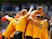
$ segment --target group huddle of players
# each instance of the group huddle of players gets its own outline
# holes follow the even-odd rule
[[[44,15],[43,8],[42,6],[38,6],[37,9],[38,10],[33,10],[33,7],[30,8],[28,12],[27,9],[22,9],[21,11],[17,12],[17,14],[13,17],[15,18],[10,17],[7,15],[1,18],[1,21],[5,21],[6,20],[10,21],[10,22],[7,27],[5,31],[4,31],[2,35],[2,39],[49,39],[48,30],[48,25],[49,25],[47,21],[47,19],[44,19]]]

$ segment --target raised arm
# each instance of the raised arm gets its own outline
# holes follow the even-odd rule
[[[13,20],[15,19],[11,17],[10,17],[7,15],[3,17],[2,16],[1,21],[3,21],[7,20],[11,22]]]
[[[31,7],[28,12],[25,16],[26,17],[28,17],[31,13],[33,9],[33,7]]]

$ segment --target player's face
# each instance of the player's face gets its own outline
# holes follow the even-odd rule
[[[22,14],[23,16],[27,14],[27,12],[25,10]]]
[[[38,9],[38,12],[41,13],[43,12],[43,9]]]

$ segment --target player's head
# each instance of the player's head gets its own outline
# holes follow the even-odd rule
[[[37,9],[39,13],[42,13],[43,11],[43,7],[42,6],[38,6]]]
[[[14,17],[15,20],[21,16],[22,16],[21,12],[19,10],[19,13],[18,11]]]
[[[22,9],[21,12],[21,13],[23,16],[27,14],[27,10],[26,9]]]
[[[19,11],[15,14],[17,15],[21,15],[21,12]]]

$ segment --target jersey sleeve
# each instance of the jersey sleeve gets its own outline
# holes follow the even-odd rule
[[[6,15],[7,20],[11,22],[13,19],[14,21],[14,18],[7,16]]]

